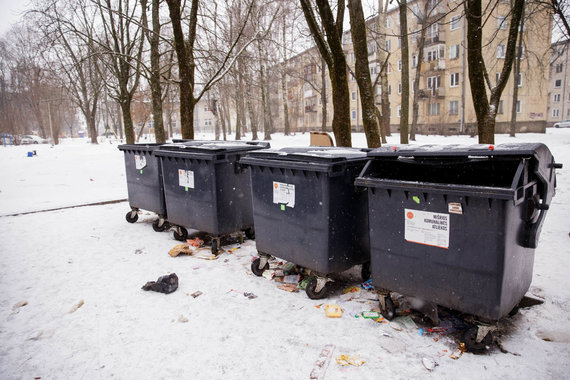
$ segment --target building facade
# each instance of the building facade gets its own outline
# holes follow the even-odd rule
[[[550,73],[548,87],[548,105],[547,118],[549,125],[565,120],[570,120],[570,70],[568,69],[569,59],[570,40],[566,40],[552,45],[550,64]]]
[[[430,0],[428,17],[422,15],[425,3],[421,0],[409,3],[408,24],[410,74],[410,124],[412,119],[412,99],[415,91],[420,91],[419,100],[418,133],[433,134],[476,134],[476,119],[469,84],[466,51],[466,22],[463,3],[450,0],[437,1]],[[544,132],[547,125],[548,83],[552,21],[548,11],[539,9],[528,9],[532,5],[527,5],[525,23],[523,29],[523,49],[519,75],[515,78],[514,69],[502,95],[496,120],[496,132],[500,133],[509,131],[513,103],[516,108],[516,126],[518,132]],[[321,60],[317,50],[312,48],[288,60],[287,98],[292,131],[320,130],[322,125],[323,101],[327,101],[327,112],[326,125],[330,131],[333,113],[330,81],[327,69]],[[392,131],[398,131],[402,88],[401,81],[402,64],[401,55],[401,38],[398,9],[394,9],[386,14],[386,43],[382,48],[374,41],[376,16],[366,21],[369,28],[369,61],[372,81],[375,82],[382,64],[377,49],[381,48],[389,54],[387,70],[390,105],[390,123]],[[495,86],[504,62],[509,26],[510,2],[501,0],[488,16],[483,31],[485,60],[491,86]],[[358,86],[353,76],[349,74],[349,83],[352,131],[362,131],[362,114]],[[343,45],[349,67],[354,71],[354,57],[350,32],[344,32]],[[419,33],[422,28],[426,28],[423,62],[418,62]],[[419,89],[414,88],[412,84],[416,70],[420,70]],[[375,86],[376,102],[380,108],[381,88],[379,83]],[[279,107],[279,122],[274,124],[282,129],[283,111]],[[279,89],[276,85],[273,94],[274,99],[280,99]],[[514,84],[518,85],[518,98],[513,100]]]

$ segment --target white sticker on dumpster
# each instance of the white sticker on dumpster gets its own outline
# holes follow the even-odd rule
[[[428,245],[448,249],[449,247],[449,214],[429,212],[409,209],[405,209],[405,240],[410,242]]]
[[[189,170],[187,170],[179,169],[179,186],[181,186],[187,188],[194,188],[194,172]]]
[[[135,167],[137,170],[141,170],[146,167],[147,163],[146,162],[146,157],[143,155],[135,155]]]
[[[295,208],[295,185],[277,182],[273,181],[273,203],[278,204],[284,204],[288,207]]]

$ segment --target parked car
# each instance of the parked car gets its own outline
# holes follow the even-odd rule
[[[45,139],[35,135],[22,135],[20,141],[21,144],[45,144],[49,141]]]
[[[556,128],[570,128],[570,120],[566,120],[564,121],[558,122],[553,125]]]

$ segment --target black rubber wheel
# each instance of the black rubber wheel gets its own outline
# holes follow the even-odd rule
[[[132,213],[132,211],[130,211],[126,214],[126,218],[127,222],[131,223],[135,223],[138,219],[138,214],[136,213],[135,212],[134,217],[131,217]]]
[[[219,238],[213,238],[212,241],[211,246],[211,250],[212,254],[217,255],[219,252],[220,245],[220,241]]]
[[[181,241],[186,241],[188,237],[188,234],[187,229],[181,226],[177,226],[179,227],[175,228],[173,235],[176,240]],[[178,233],[178,230],[180,230],[180,233]]]
[[[384,318],[388,320],[392,320],[395,317],[396,313],[396,309],[394,303],[390,297],[386,297],[385,302],[386,306],[385,310],[380,302],[380,312]]]
[[[262,276],[263,272],[268,269],[269,269],[269,262],[267,262],[263,268],[259,268],[260,260],[260,258],[256,258],[252,263],[251,265],[251,269],[253,273],[257,276]]]
[[[488,347],[490,347],[493,341],[493,337],[491,331],[486,335],[480,343],[476,341],[478,331],[478,327],[474,326],[466,330],[463,336],[466,350],[475,354],[483,353],[487,351]]]
[[[365,282],[370,279],[371,273],[370,266],[370,262],[369,262],[362,264],[361,274],[362,278],[362,281]]]
[[[162,232],[168,229],[169,227],[168,222],[164,221],[162,225],[160,227],[159,225],[160,219],[154,221],[152,225],[155,232]]]
[[[305,290],[307,295],[310,299],[320,299],[325,298],[329,290],[328,281],[325,285],[319,292],[316,292],[317,280],[316,278],[313,278],[307,285]]]
[[[249,228],[244,231],[245,233],[246,238],[251,240],[255,239],[255,231],[253,227],[252,227],[250,228]]]

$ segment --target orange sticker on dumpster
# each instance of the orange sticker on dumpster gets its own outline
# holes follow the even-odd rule
[[[413,219],[414,215],[412,212],[407,212],[407,216],[409,219]]]

